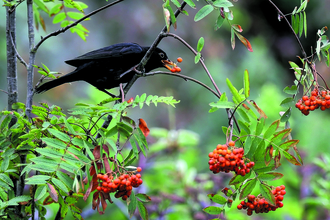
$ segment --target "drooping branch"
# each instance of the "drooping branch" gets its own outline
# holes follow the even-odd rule
[[[176,73],[174,73],[163,71],[153,71],[155,72],[150,72],[145,74],[145,76],[150,76],[162,74],[165,75],[173,76],[177,77],[194,82],[200,85],[205,88],[211,92],[219,99],[220,97],[217,93],[216,91],[215,91],[205,84],[191,77]]]
[[[33,49],[35,51],[37,51],[41,44],[46,40],[51,37],[56,36],[62,33],[63,33],[72,27],[76,26],[77,25],[86,19],[99,12],[114,5],[123,1],[125,0],[117,0],[102,7],[98,9],[93,11],[90,13],[86,15],[80,19],[69,25],[65,27],[51,33],[44,37],[37,43]]]
[[[284,18],[291,30],[295,37],[297,41],[301,51],[305,59],[307,58],[306,52],[305,51],[300,41],[298,36],[295,32],[290,23],[286,17],[278,7],[270,0],[269,1],[275,8],[280,15]]]

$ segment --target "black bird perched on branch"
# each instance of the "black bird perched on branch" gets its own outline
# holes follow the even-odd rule
[[[82,80],[90,84],[111,96],[114,95],[105,90],[118,87],[120,83],[128,83],[132,78],[136,72],[134,70],[128,71],[140,62],[150,47],[142,47],[135,43],[120,43],[89,52],[72,60],[64,61],[68,64],[77,68],[74,71],[54,80],[43,84],[35,89],[36,93],[42,93],[65,83]],[[156,48],[145,66],[145,73],[160,67],[164,67],[170,70],[171,68],[167,65],[175,65],[168,58],[165,52],[159,48]],[[130,72],[125,73],[126,71]]]

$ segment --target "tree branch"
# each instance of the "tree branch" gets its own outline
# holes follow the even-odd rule
[[[219,99],[221,97],[217,94],[218,93],[210,88],[210,87],[203,83],[191,77],[176,73],[174,73],[163,71],[153,71],[155,72],[150,72],[145,74],[146,78],[148,76],[158,75],[161,74],[166,75],[178,77],[187,80],[189,80],[198,84],[205,88],[211,92]]]
[[[296,39],[300,47],[300,49],[305,59],[306,59],[307,56],[305,51],[299,39],[299,38],[292,27],[290,23],[287,19],[286,17],[276,5],[270,0],[269,1],[275,8],[278,12],[285,20],[290,28]]]
[[[118,0],[116,1],[111,3],[91,12],[75,22],[67,26],[49,34],[40,40],[33,49],[34,52],[36,52],[42,43],[46,40],[51,37],[56,36],[62,33],[63,33],[72,27],[76,26],[78,24],[84,20],[101,11],[105,9],[123,1],[125,0]]]

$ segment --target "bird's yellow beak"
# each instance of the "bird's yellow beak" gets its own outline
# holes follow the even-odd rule
[[[177,66],[176,65],[176,64],[169,60],[162,60],[162,62],[164,65],[164,67],[171,71],[172,68]],[[171,67],[172,66],[174,67]]]

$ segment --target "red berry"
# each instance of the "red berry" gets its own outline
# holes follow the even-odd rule
[[[137,169],[137,172],[141,172],[142,170],[142,168],[141,167],[137,167],[136,171]]]
[[[242,204],[240,204],[236,207],[240,210],[243,208]]]
[[[177,62],[181,63],[183,60],[181,57],[178,57],[177,60]]]
[[[176,68],[173,67],[170,71],[173,73],[177,72],[176,71]]]

